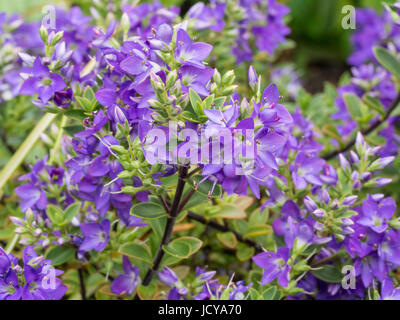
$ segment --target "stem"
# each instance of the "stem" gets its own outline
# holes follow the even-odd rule
[[[79,266],[77,270],[78,270],[79,281],[80,285],[80,291],[82,300],[86,300],[86,289],[84,281],[83,271],[82,266]]]
[[[363,135],[367,135],[374,131],[376,129],[387,120],[396,108],[397,106],[400,102],[400,92],[395,99],[392,102],[384,117],[374,123],[368,127],[360,131]],[[342,148],[339,149],[335,151],[333,151],[323,156],[323,159],[328,160],[329,160],[335,157],[339,154],[348,151],[355,143],[355,138],[353,138],[349,143]]]
[[[162,204],[165,211],[168,212],[169,212],[169,207],[165,199],[163,198],[165,197],[159,196],[158,197]]]
[[[19,235],[17,233],[13,238],[8,244],[5,250],[6,253],[9,254],[12,252],[19,239]]]
[[[64,132],[63,127],[66,125],[67,121],[67,117],[64,115],[63,114],[60,125],[56,139],[55,143],[51,152],[50,157],[48,161],[49,164],[52,164],[54,161],[61,144],[61,140]]]
[[[201,169],[202,168],[198,167],[194,169],[188,174],[188,178],[201,171]]]
[[[185,206],[189,201],[195,193],[197,189],[193,188],[182,201],[179,207],[178,212],[181,212]]]
[[[333,254],[332,255],[320,260],[310,266],[313,268],[316,268],[329,262],[333,260],[341,255],[341,252],[337,252]]]
[[[16,152],[8,162],[7,164],[0,173],[0,197],[2,192],[1,191],[9,179],[22,162],[28,153],[34,145],[41,135],[55,118],[56,118],[57,114],[47,113],[44,116],[32,131]]]
[[[262,252],[264,251],[261,245],[250,239],[247,239],[243,237],[243,235],[226,225],[219,224],[218,222],[211,220],[207,220],[203,217],[195,213],[191,212],[189,212],[187,217],[190,219],[197,221],[205,225],[213,228],[219,231],[224,232],[231,232],[236,236],[237,240],[249,246],[254,248],[257,252]]]
[[[175,195],[171,206],[169,212],[169,216],[166,225],[163,237],[153,262],[153,266],[149,268],[149,269],[144,279],[142,284],[145,286],[149,285],[155,273],[160,266],[163,257],[165,253],[162,246],[168,245],[170,241],[177,215],[179,214],[179,208],[185,184],[185,180],[187,176],[188,171],[188,167],[181,167],[179,170],[178,184],[177,185]]]

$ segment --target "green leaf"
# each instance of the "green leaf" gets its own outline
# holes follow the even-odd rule
[[[130,243],[120,247],[118,251],[122,254],[132,258],[135,259],[143,261],[149,264],[150,265],[152,265],[152,258],[149,252],[145,246],[134,243]]]
[[[79,96],[75,97],[75,98],[79,104],[85,111],[89,112],[91,111],[92,103],[91,101],[84,97],[77,97]]]
[[[81,204],[79,203],[75,203],[67,207],[67,208],[64,212],[64,224],[67,224],[71,222],[74,217],[78,214]]]
[[[166,246],[163,246],[164,251],[170,255],[177,258],[182,259],[184,259],[190,256],[191,249],[189,245],[190,244],[184,243],[186,242],[178,241],[174,240]]]
[[[312,271],[312,274],[317,278],[323,281],[330,283],[339,283],[343,280],[343,275],[338,269],[333,266],[329,265],[324,265],[321,269],[315,270]]]
[[[213,102],[214,104],[214,109],[220,110],[224,104],[226,100],[226,97],[218,97],[220,98],[215,98]]]
[[[75,257],[75,249],[71,247],[63,246],[59,246],[52,249],[47,253],[46,258],[51,260],[51,264],[54,266],[58,266],[65,263],[73,261]]]
[[[231,204],[222,204],[217,212],[213,212],[208,215],[208,218],[213,219],[223,218],[226,219],[243,219],[247,217],[246,212],[242,209],[235,206]]]
[[[185,259],[194,254],[200,249],[202,245],[202,241],[201,240],[194,237],[181,237],[171,241],[167,246],[163,246],[164,251],[170,255],[176,258],[181,259]]]
[[[200,122],[197,118],[198,117],[191,112],[189,111],[185,111],[182,113],[182,117],[186,120],[197,123],[201,123]]]
[[[87,86],[84,92],[84,97],[91,101],[95,100],[95,94],[93,90],[90,86]]]
[[[209,96],[203,101],[202,105],[203,109],[211,109],[214,99],[214,94],[213,94]]]
[[[380,114],[383,115],[385,115],[385,109],[380,100],[374,97],[368,95],[364,95],[362,99],[365,104],[372,109],[376,111]]]
[[[259,294],[257,290],[251,287],[251,289],[250,287],[248,291],[250,294],[250,300],[263,300],[263,297]]]
[[[263,296],[264,300],[274,300],[274,298],[277,292],[277,287],[275,286],[269,288],[264,291],[263,292]]]
[[[238,250],[236,251],[236,255],[239,260],[243,262],[248,260],[252,258],[254,255],[255,250],[251,247],[249,247],[240,243],[238,243]]]
[[[204,202],[205,204],[209,199],[204,194],[198,193],[196,192],[190,199],[186,205],[184,206],[183,211],[188,210],[201,204],[204,206]],[[189,193],[187,192],[185,192],[183,198]]]
[[[189,90],[189,97],[191,104],[192,107],[195,113],[199,116],[203,115],[202,106],[202,100],[198,94],[191,88]]]
[[[80,121],[84,120],[87,116],[85,114],[83,110],[73,109],[74,110],[69,110],[64,113],[66,116]],[[75,97],[78,98],[80,97]]]
[[[397,57],[389,51],[388,50],[381,47],[374,47],[373,49],[375,56],[381,65],[393,75],[399,82],[400,80],[400,63]]]
[[[270,225],[264,224],[260,224],[262,225],[258,225],[249,227],[247,231],[244,235],[245,238],[255,237],[272,233],[272,228]]]
[[[154,203],[139,203],[132,207],[131,212],[134,215],[141,218],[146,219],[157,219],[166,216],[167,214],[162,206]]]
[[[50,204],[48,207],[46,212],[49,218],[55,225],[59,225],[63,222],[64,218],[64,214],[61,208],[58,207],[54,205]]]
[[[182,237],[178,239],[180,239],[184,240],[187,244],[188,243],[191,249],[191,251],[190,255],[192,255],[198,251],[201,247],[203,243],[200,239],[193,237]]]
[[[161,240],[165,229],[166,221],[166,217],[163,217],[163,218],[151,220],[149,220],[150,227],[151,227],[153,231],[155,236],[157,237],[159,243]]]
[[[343,145],[342,138],[335,125],[331,123],[329,124],[327,124],[322,127],[322,132],[330,137],[331,137],[336,140],[342,145]]]
[[[83,130],[83,126],[79,125],[73,125],[69,126],[66,126],[63,128],[68,135],[72,137],[77,133],[82,131]]]
[[[219,233],[218,232],[217,237],[222,244],[228,248],[233,249],[235,249],[237,245],[237,240],[235,236],[232,232],[227,232],[223,233]]]
[[[356,120],[362,117],[361,106],[361,101],[356,95],[349,93],[345,93],[343,96],[346,106],[348,110],[352,116],[352,118]]]
[[[137,292],[141,300],[152,300],[156,294],[157,292],[157,285],[154,283],[149,284],[151,285],[146,286],[142,285],[138,286]]]

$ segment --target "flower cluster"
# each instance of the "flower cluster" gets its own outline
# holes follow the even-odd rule
[[[290,9],[274,0],[214,0],[207,4],[198,1],[182,18],[177,7],[167,8],[158,2],[124,5],[119,9],[110,4],[106,18],[92,7],[93,18],[86,17],[79,7],[58,11],[54,29],[36,26],[28,30],[19,23],[9,30],[1,26],[0,42],[16,47],[22,33],[35,31],[40,43],[27,45],[8,64],[16,84],[12,96],[30,96],[34,105],[46,112],[45,121],[54,121],[54,138],[43,134],[45,127],[41,121],[16,155],[17,161],[37,135],[49,146],[48,154],[29,167],[14,190],[20,205],[7,218],[13,223],[16,236],[8,248],[26,246],[22,253],[24,268],[19,267],[17,257],[0,249],[0,299],[40,299],[81,298],[233,300],[250,299],[327,299],[400,298],[394,274],[400,265],[400,221],[396,214],[395,194],[382,188],[392,183],[385,170],[393,170],[398,148],[394,111],[398,88],[396,69],[397,48],[385,40],[396,39],[397,26],[391,15],[379,16],[370,11],[359,11],[361,27],[353,37],[355,51],[350,60],[352,66],[351,82],[340,87],[335,101],[338,108],[330,123],[321,128],[313,122],[301,100],[304,94],[299,76],[290,65],[269,70],[270,80],[256,72],[256,52],[267,52],[270,62],[290,31],[283,22]],[[251,62],[244,83],[238,66],[229,71],[224,55],[234,57],[236,63]],[[343,285],[342,267],[351,266],[354,286],[347,290]],[[49,257],[66,271],[61,278],[71,284],[68,288],[56,277],[61,275],[44,256]],[[0,84],[0,93],[11,88],[8,75]],[[13,25],[13,20],[0,14],[0,25]],[[366,25],[371,19],[377,21],[375,29]],[[84,290],[89,281],[95,290]],[[0,185],[6,174],[0,173]]]
[[[51,260],[46,259],[42,256],[38,256],[32,246],[27,246],[23,252],[23,269],[18,263],[18,258],[11,254],[7,254],[0,246],[0,300],[58,300],[62,298],[67,290],[66,286],[61,284],[61,280],[56,277],[64,273],[51,266]]]
[[[166,266],[158,275],[159,279],[165,284],[171,288],[168,294],[168,300],[194,299],[195,300],[242,300],[246,298],[245,295],[252,284],[245,285],[243,281],[239,281],[235,283],[231,280],[228,285],[221,284],[215,277],[217,272],[213,271],[210,271],[197,267],[195,273],[195,278],[192,282],[190,288],[187,288],[179,279],[175,272]]]

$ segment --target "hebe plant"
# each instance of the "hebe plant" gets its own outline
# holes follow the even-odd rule
[[[396,275],[400,262],[400,222],[396,213],[396,178],[399,168],[396,160],[399,137],[396,132],[400,80],[398,6],[388,7],[381,16],[369,9],[358,10],[359,26],[353,37],[354,51],[348,62],[352,65],[351,76],[337,89],[328,84],[322,94],[311,96],[303,88],[292,66],[277,67],[274,62],[284,48],[289,30],[285,23],[289,9],[273,0],[263,1],[214,0],[209,4],[198,2],[182,18],[177,7],[164,7],[158,2],[138,4],[120,3],[107,7],[101,0],[91,8],[92,17],[86,16],[77,5],[67,10],[57,9],[55,29],[47,29],[37,23],[25,23],[19,17],[0,15],[1,68],[0,91],[1,141],[10,159],[0,173],[1,202],[0,237],[5,242],[0,254],[0,299],[11,299],[229,299],[396,299],[400,297]],[[29,167],[24,159],[33,151],[37,159]],[[349,279],[341,270],[351,270]],[[18,144],[29,128],[31,133]],[[369,32],[370,27],[383,32]],[[23,266],[17,261],[22,254]]]

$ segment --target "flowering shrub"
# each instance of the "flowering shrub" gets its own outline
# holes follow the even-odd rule
[[[350,299],[399,299],[397,272],[400,262],[400,224],[396,205],[399,164],[397,160],[399,137],[397,133],[400,77],[398,37],[400,33],[398,3],[380,15],[371,9],[358,9],[357,28],[352,37],[354,50],[348,61],[351,66],[351,75],[336,89],[330,84],[321,95],[311,96],[302,87],[301,78],[293,66],[275,64],[285,47],[290,30],[286,25],[289,9],[275,0],[213,0],[208,4],[198,2],[182,15],[178,7],[166,7],[158,2],[105,7],[94,5],[89,16],[77,6],[55,10],[55,25],[48,27],[35,22],[27,23],[17,16],[0,15],[0,95],[1,139],[11,156],[0,173],[0,299],[186,299],[209,300]],[[32,164],[24,159],[36,158]],[[17,261],[22,254],[23,266]]]

